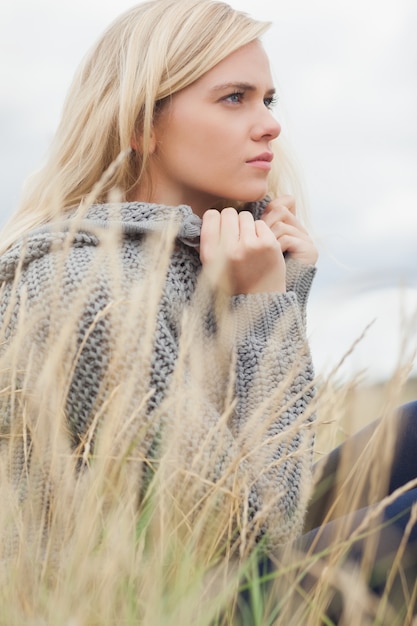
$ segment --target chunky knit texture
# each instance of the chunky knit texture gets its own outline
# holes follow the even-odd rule
[[[167,452],[172,468],[191,474],[193,500],[203,501],[209,485],[221,484],[238,504],[235,520],[236,530],[263,540],[271,551],[301,531],[310,485],[313,436],[313,370],[306,340],[306,303],[315,268],[292,260],[287,261],[287,292],[240,295],[230,298],[215,294],[205,283],[197,250],[201,221],[187,206],[171,207],[140,203],[123,203],[119,205],[93,205],[82,218],[76,216],[36,229],[0,258],[0,280],[3,284],[0,308],[4,355],[15,337],[19,335],[18,375],[12,384],[26,392],[2,400],[0,454],[8,456],[9,479],[26,495],[21,483],[29,457],[22,443],[15,444],[10,455],[9,434],[23,428],[20,413],[38,415],[29,428],[32,438],[38,427],[40,415],[52,414],[52,423],[63,414],[71,449],[85,461],[100,445],[100,425],[107,414],[118,415],[113,427],[116,454],[128,442],[139,489],[143,494],[152,461]],[[51,349],[59,346],[61,357],[54,365],[54,375],[65,381],[63,402],[42,390],[43,370]],[[262,202],[247,206],[258,218],[266,203]],[[66,319],[73,315],[77,321],[72,332],[66,332]],[[169,232],[175,232],[173,249],[168,255]],[[116,253],[110,254],[109,241],[117,242]]]

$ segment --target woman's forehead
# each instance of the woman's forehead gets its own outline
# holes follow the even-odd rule
[[[229,88],[234,85],[244,87],[247,89],[254,88],[258,88],[261,82],[264,89],[269,90],[273,90],[273,82],[271,74],[269,59],[261,43],[257,39],[243,46],[230,54],[205,73],[196,81],[190,85],[201,85],[209,89],[214,92]]]

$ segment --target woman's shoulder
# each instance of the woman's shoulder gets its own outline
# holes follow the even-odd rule
[[[152,255],[155,262],[172,244],[174,249],[167,267],[168,278],[175,290],[181,289],[181,284],[198,271],[200,263],[197,251],[201,220],[187,206],[171,207],[142,203],[94,204],[82,215],[75,213],[66,215],[64,219],[53,221],[30,231],[0,256],[0,284],[25,280],[30,276],[32,280],[57,280],[57,271],[68,282],[82,280],[87,270],[91,272],[93,266],[101,277],[113,272],[119,265],[123,276],[130,275],[138,277],[147,269],[151,269]],[[148,235],[157,235],[145,253],[144,243]]]
[[[41,272],[43,265],[50,264],[54,257],[58,258],[64,251],[75,250],[80,252],[84,247],[98,246],[98,240],[94,233],[80,232],[70,234],[68,229],[59,228],[53,225],[49,225],[30,232],[15,243],[0,257],[0,283],[13,281],[24,273],[30,268],[38,268]]]

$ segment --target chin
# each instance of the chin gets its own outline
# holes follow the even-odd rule
[[[254,202],[261,200],[266,196],[268,192],[269,186],[266,179],[260,181],[256,181],[259,183],[254,185],[249,185],[241,190],[239,201],[247,203]]]
[[[267,191],[266,189],[259,193],[248,194],[238,200],[239,204],[246,204],[259,201],[263,199],[267,195]]]

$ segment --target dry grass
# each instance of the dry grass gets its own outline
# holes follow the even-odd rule
[[[0,360],[2,425],[0,444],[0,546],[0,624],[10,626],[134,626],[192,626],[245,624],[287,626],[332,624],[332,612],[340,601],[344,606],[340,624],[412,624],[411,609],[416,593],[401,577],[401,551],[392,566],[386,593],[381,600],[371,595],[366,584],[374,547],[371,539],[363,560],[354,567],[345,562],[346,551],[355,537],[367,535],[375,511],[352,532],[340,526],[332,541],[317,554],[292,545],[275,556],[277,570],[261,575],[258,566],[259,555],[239,510],[239,487],[231,479],[239,457],[226,467],[224,476],[213,481],[209,459],[223,452],[219,447],[232,403],[225,388],[225,405],[216,430],[210,430],[211,448],[201,445],[201,456],[190,466],[186,436],[198,421],[202,398],[207,392],[207,345],[200,345],[193,329],[198,327],[198,318],[187,317],[187,330],[173,387],[151,421],[146,408],[152,392],[148,387],[152,332],[167,256],[159,251],[160,274],[127,295],[120,291],[117,264],[109,262],[110,249],[105,247],[97,265],[106,265],[112,278],[112,304],[90,322],[92,330],[107,315],[118,332],[108,342],[109,358],[89,430],[74,454],[64,417],[68,390],[81,349],[74,340],[76,324],[85,306],[88,289],[94,284],[96,274],[86,277],[87,287],[68,294],[54,288],[50,306],[51,320],[45,330],[40,312],[33,308],[17,322],[15,339],[7,338],[7,314],[3,326],[3,347]],[[362,457],[352,460],[346,472],[342,502],[334,501],[339,510],[356,508],[364,496],[378,502],[384,473],[389,465],[390,413],[403,397],[408,370],[401,366],[391,382],[385,386],[382,413],[387,418]],[[378,411],[366,397],[358,410],[356,385],[337,387],[333,378],[319,383],[318,451],[326,452],[346,434],[346,417],[354,405],[354,414],[373,416]],[[166,428],[158,460],[144,457],[144,444],[152,438],[156,421],[163,422],[167,414],[175,426]],[[183,374],[191,362],[194,374],[191,386],[182,387]],[[140,346],[140,363],[129,358],[132,342]],[[23,474],[16,476],[16,457],[23,460]],[[142,394],[137,396],[138,371],[143,379]],[[388,453],[381,463],[381,440]],[[42,332],[41,348],[32,340]],[[235,536],[235,525],[240,526],[240,540]],[[143,477],[144,463],[150,471]]]

